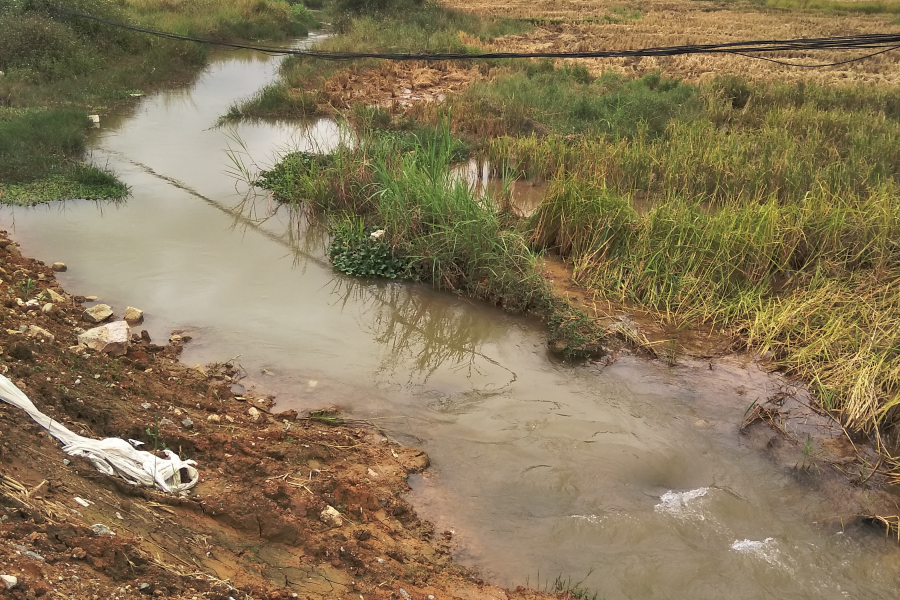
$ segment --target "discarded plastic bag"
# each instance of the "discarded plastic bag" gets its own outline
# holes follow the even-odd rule
[[[119,438],[109,438],[98,440],[77,435],[37,409],[27,396],[5,376],[0,375],[0,399],[23,410],[51,435],[63,444],[63,451],[70,455],[87,457],[99,471],[112,476],[119,476],[133,484],[151,487],[158,486],[167,492],[177,493],[192,489],[200,479],[193,460],[182,461],[176,454],[168,450],[163,450],[168,458],[164,459],[146,451],[137,450],[126,441]]]

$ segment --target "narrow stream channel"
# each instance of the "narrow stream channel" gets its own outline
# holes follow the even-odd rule
[[[736,429],[749,402],[769,396],[780,384],[752,366],[733,361],[672,368],[630,357],[604,368],[567,366],[549,359],[540,324],[418,285],[353,280],[332,272],[319,241],[297,229],[284,210],[259,226],[240,221],[233,209],[242,198],[228,172],[228,133],[212,126],[232,101],[251,94],[274,77],[278,59],[244,52],[218,53],[207,70],[189,87],[150,95],[120,114],[102,120],[91,159],[112,169],[133,188],[133,196],[121,205],[78,201],[0,212],[0,226],[11,230],[27,255],[70,265],[59,278],[69,293],[97,295],[121,314],[128,304],[145,309],[147,330],[159,342],[174,328],[191,328],[193,338],[183,359],[193,365],[238,356],[256,384],[277,392],[281,409],[337,404],[355,416],[374,418],[402,442],[425,449],[434,462],[427,475],[411,477],[413,503],[422,516],[455,533],[460,562],[481,567],[488,578],[502,585],[543,585],[561,575],[609,599],[896,598],[900,587],[900,551],[880,533],[834,525],[835,509],[799,479],[742,444]],[[262,165],[282,148],[328,146],[339,133],[325,121],[307,125],[272,123],[241,124],[236,132]],[[270,208],[260,199],[259,214]]]

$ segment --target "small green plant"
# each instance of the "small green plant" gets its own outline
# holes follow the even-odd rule
[[[19,282],[18,286],[24,300],[28,300],[35,290],[36,284],[34,280],[30,278]]]
[[[385,230],[376,228],[367,228],[361,220],[348,218],[339,223],[332,231],[332,240],[327,251],[335,268],[346,274],[360,277],[409,278],[410,264],[407,258],[396,255],[391,247],[384,239]]]
[[[561,574],[557,576],[553,582],[547,584],[545,591],[558,597],[567,598],[573,598],[577,600],[599,600],[598,593],[592,593],[582,586],[583,582],[593,573],[593,567],[582,580],[573,584],[571,577],[564,578]]]
[[[159,440],[159,426],[160,420],[158,414],[155,417],[154,423],[152,429],[149,425],[145,430],[146,434],[153,439],[154,445],[154,452],[161,448],[163,449],[167,449],[167,445]]]
[[[801,453],[801,457],[795,465],[795,468],[797,468],[807,472],[816,466],[813,455],[814,449],[814,445],[811,437],[808,433],[807,438],[804,444]]]

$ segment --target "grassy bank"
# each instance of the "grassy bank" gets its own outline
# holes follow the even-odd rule
[[[596,103],[628,108],[625,113],[596,111],[600,126],[581,124],[582,135],[566,138],[567,126],[557,111],[544,136],[499,136],[490,143],[488,158],[526,177],[547,179],[548,196],[526,225],[530,247],[558,251],[572,263],[576,280],[598,297],[640,306],[674,327],[700,326],[731,330],[752,350],[773,353],[775,363],[810,382],[823,406],[839,411],[850,428],[867,431],[896,421],[900,392],[900,335],[896,326],[900,315],[900,253],[896,241],[900,235],[900,109],[896,89],[772,84],[751,86],[735,78],[723,78],[684,94],[647,99],[637,80],[609,91],[591,93]],[[516,100],[503,105],[515,115],[496,114],[491,128],[515,132],[520,114],[536,120],[552,113],[519,85]],[[489,92],[475,88],[457,100],[469,108]],[[488,85],[491,94],[501,94],[522,75]],[[485,129],[484,121],[462,118],[461,128]],[[642,107],[666,118],[655,122],[642,116]],[[569,101],[571,119],[584,111]],[[570,88],[591,90],[587,84],[571,81]],[[659,101],[667,110],[652,108]]]
[[[109,173],[83,162],[86,134],[90,127],[89,114],[102,114],[116,104],[172,79],[188,77],[206,62],[208,48],[199,45],[160,39],[61,14],[56,8],[75,10],[112,20],[214,39],[262,38],[281,39],[303,35],[314,21],[302,5],[273,0],[183,0],[179,2],[156,0],[125,0],[117,3],[105,0],[43,1],[0,0],[0,131],[0,203],[27,204],[67,198],[114,198],[126,196],[128,190]]]

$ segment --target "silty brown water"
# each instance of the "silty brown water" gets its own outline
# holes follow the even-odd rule
[[[609,599],[897,598],[899,552],[883,535],[857,528],[844,530],[831,520],[838,509],[811,488],[809,476],[785,470],[743,445],[736,429],[750,400],[770,395],[780,383],[737,361],[674,367],[626,357],[606,368],[567,366],[547,356],[541,324],[419,285],[353,280],[335,274],[324,256],[321,239],[262,198],[254,201],[257,216],[270,215],[263,224],[243,221],[235,207],[241,200],[225,149],[237,147],[231,133],[211,126],[233,101],[254,92],[273,78],[278,59],[246,53],[223,53],[192,86],[144,97],[134,108],[101,122],[91,159],[114,170],[132,187],[133,196],[120,205],[76,201],[2,212],[2,226],[12,230],[26,253],[48,262],[65,261],[71,268],[59,278],[70,293],[97,294],[121,314],[127,304],[144,308],[150,333],[158,340],[175,328],[190,328],[194,337],[183,358],[190,364],[239,357],[254,383],[278,393],[281,408],[304,408],[336,403],[355,416],[376,418],[394,437],[428,451],[433,463],[426,476],[413,476],[411,497],[423,516],[456,533],[459,561],[482,567],[487,577],[504,584],[545,585],[561,575]],[[280,148],[327,148],[340,134],[331,122],[310,124],[259,123],[239,125],[236,134],[264,167]]]

